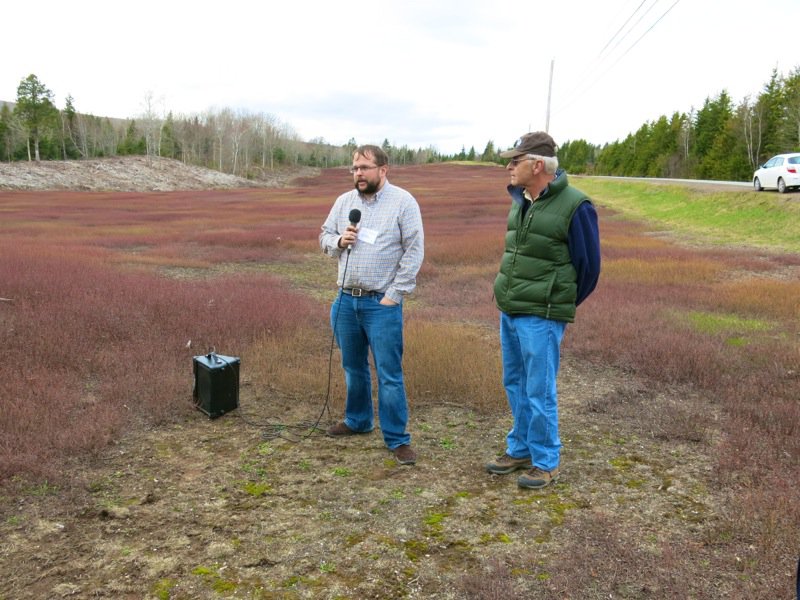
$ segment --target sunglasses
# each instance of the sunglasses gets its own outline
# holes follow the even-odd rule
[[[537,160],[541,160],[537,158],[527,157],[515,157],[509,161],[509,164],[514,167],[515,167],[520,163],[526,161]]]

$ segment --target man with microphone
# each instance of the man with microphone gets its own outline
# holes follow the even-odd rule
[[[365,144],[354,151],[351,171],[355,189],[338,196],[323,226],[319,239],[322,251],[338,260],[337,297],[331,308],[331,322],[337,343],[341,350],[347,392],[344,419],[326,430],[328,436],[341,437],[371,432],[374,426],[371,375],[367,356],[372,352],[378,381],[378,415],[384,442],[400,464],[415,464],[416,458],[407,430],[408,409],[402,369],[403,339],[402,298],[414,290],[424,254],[424,237],[420,210],[414,196],[387,181],[388,157],[381,147]]]

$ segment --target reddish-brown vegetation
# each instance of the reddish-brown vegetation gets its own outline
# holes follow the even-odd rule
[[[182,419],[190,412],[191,357],[213,346],[221,353],[243,355],[247,382],[318,406],[328,393],[328,373],[318,365],[327,361],[329,338],[327,306],[335,291],[334,263],[318,255],[317,232],[333,199],[346,188],[344,170],[328,170],[289,189],[159,193],[0,192],[0,379],[4,386],[0,424],[0,476],[8,481],[58,480],[63,457],[100,450],[124,429]],[[788,561],[796,559],[800,509],[800,369],[797,277],[799,256],[688,247],[646,234],[643,229],[601,209],[604,269],[598,290],[579,310],[577,322],[568,328],[564,352],[600,367],[612,367],[647,382],[647,388],[593,402],[587,409],[635,420],[654,438],[706,444],[717,466],[707,485],[718,486],[729,502],[716,514],[716,533],[698,542],[716,550],[715,565],[756,581],[763,593],[746,586],[753,598],[781,597]],[[425,221],[426,255],[417,293],[407,307],[407,382],[412,403],[456,402],[486,413],[506,410],[501,389],[492,284],[500,254],[507,210],[506,177],[502,169],[436,165],[392,169],[390,179],[418,196]],[[698,589],[663,565],[697,574],[707,552],[660,543],[659,560],[632,551],[615,523],[590,514],[565,525],[574,537],[558,558],[563,567],[548,585],[555,597],[579,597],[591,588],[644,598],[689,596]],[[482,589],[480,577],[468,584],[474,597],[494,597],[511,587],[512,570],[500,562],[486,562],[495,582]],[[625,591],[641,569],[658,569],[653,589]],[[693,314],[729,319],[706,329],[688,317]],[[334,374],[333,405],[340,406],[341,377]],[[661,398],[660,390],[685,390],[686,396]]]

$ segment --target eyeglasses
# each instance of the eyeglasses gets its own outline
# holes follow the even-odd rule
[[[359,166],[353,165],[349,170],[350,174],[354,174],[360,171],[367,171],[378,168],[380,167],[378,165],[368,166]]]
[[[539,160],[541,159],[530,157],[519,158],[521,157],[515,157],[509,161],[509,164],[514,167],[515,167],[521,162],[535,160]]]

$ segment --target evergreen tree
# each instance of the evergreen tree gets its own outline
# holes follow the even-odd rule
[[[668,175],[668,168],[669,162],[676,150],[677,146],[677,139],[676,134],[666,116],[661,116],[657,121],[652,124],[650,131],[650,138],[648,144],[648,163],[644,172],[646,177],[664,177]]]
[[[662,176],[667,177],[686,177],[688,174],[688,166],[686,158],[688,154],[686,134],[690,125],[690,119],[686,114],[675,112],[672,116],[669,123],[670,133],[671,153],[667,156],[663,157],[663,167]]]
[[[727,123],[732,116],[731,99],[724,89],[715,100],[707,98],[703,107],[698,111],[695,119],[693,153],[697,161],[696,177],[703,179],[714,179],[712,175],[716,167],[714,163],[715,158],[709,156],[718,136],[725,134]],[[717,148],[725,145],[720,143]]]
[[[33,143],[34,158],[37,162],[41,160],[40,147],[43,137],[53,126],[58,112],[53,103],[53,94],[44,84],[40,82],[36,75],[31,74],[20,83],[17,90],[16,106],[13,113],[18,117],[28,133],[28,141]],[[31,159],[29,145],[29,160]]]
[[[119,155],[144,155],[146,152],[146,141],[144,136],[138,133],[135,120],[131,119],[128,125],[125,136],[116,149]]]
[[[737,134],[734,119],[728,119],[721,130],[714,139],[713,145],[704,158],[699,175],[702,179],[723,180],[737,179],[736,161],[737,163],[736,151],[737,145],[744,142]]]
[[[7,104],[3,104],[0,108],[0,160],[7,161],[11,161],[14,153],[14,144],[13,125],[12,121],[13,117],[11,110]]]
[[[492,140],[489,140],[481,156],[480,160],[483,162],[498,162],[499,158],[493,142]]]
[[[178,158],[181,154],[179,143],[176,138],[175,128],[175,124],[172,112],[169,112],[162,128],[160,140],[159,156],[170,158]]]
[[[775,68],[773,70],[770,79],[759,96],[757,103],[757,112],[761,118],[762,154],[764,159],[786,151],[787,146],[791,144],[786,129],[784,93],[782,79]]]
[[[79,118],[74,106],[74,101],[71,95],[68,95],[65,101],[65,107],[61,114],[62,127],[61,131],[62,153],[64,159],[74,159],[80,157],[85,157],[85,153],[77,141],[80,136],[78,121]]]
[[[593,173],[594,163],[595,148],[584,139],[567,141],[558,148],[557,155],[560,166],[570,173],[579,174]]]
[[[797,66],[784,81],[784,100],[786,108],[786,125],[787,151],[800,151],[800,66]]]

